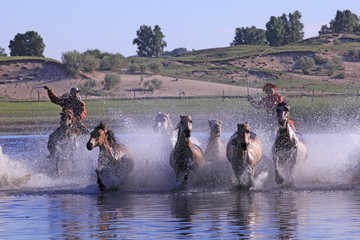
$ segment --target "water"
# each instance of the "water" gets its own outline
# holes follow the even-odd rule
[[[160,137],[145,130],[144,132],[118,135],[119,139],[133,149],[136,160],[135,168],[121,192],[101,193],[97,188],[95,170],[97,163],[98,150],[90,151],[82,148],[78,157],[62,165],[61,175],[54,176],[54,162],[47,158],[47,135],[13,136],[0,136],[0,141],[4,154],[0,158],[0,239],[232,239],[236,238],[245,239],[355,239],[359,238],[360,220],[360,174],[359,167],[360,153],[358,149],[360,138],[357,134],[305,134],[309,149],[309,159],[297,166],[295,173],[295,187],[280,187],[275,184],[272,163],[269,156],[269,144],[265,143],[265,156],[256,169],[256,187],[249,191],[240,191],[227,184],[222,184],[209,187],[201,184],[190,186],[187,190],[175,193],[170,191],[174,183],[174,174],[168,163],[167,147],[163,148]],[[203,147],[206,147],[207,133],[195,133]],[[227,140],[232,133],[223,133],[223,141]],[[211,176],[205,176],[210,182]]]

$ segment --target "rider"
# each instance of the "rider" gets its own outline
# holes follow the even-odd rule
[[[276,91],[278,87],[275,85],[271,83],[267,83],[263,86],[262,91],[267,94],[267,96],[262,98],[259,102],[257,102],[250,96],[248,96],[248,100],[253,107],[258,108],[265,108],[269,116],[276,118],[276,110],[279,103],[283,102],[283,97],[279,94],[274,91]],[[293,121],[289,119],[289,122],[295,131],[296,130]]]
[[[87,112],[86,111],[85,103],[81,100],[79,94],[80,90],[76,87],[71,88],[70,91],[70,97],[64,98],[57,97],[54,93],[48,86],[44,86],[44,90],[45,88],[48,92],[48,95],[51,101],[52,102],[56,104],[61,106],[63,111],[67,109],[68,109],[72,110],[79,124],[85,128],[86,128],[82,121],[86,116]]]

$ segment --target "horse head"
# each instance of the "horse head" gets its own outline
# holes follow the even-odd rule
[[[75,116],[72,110],[71,109],[67,109],[60,113],[61,117],[60,118],[60,126],[62,127],[69,128],[73,126],[76,120]]]
[[[237,127],[238,127],[237,132],[238,137],[237,140],[237,145],[240,146],[243,151],[246,151],[248,147],[248,145],[250,141],[250,128],[248,123],[247,122],[244,124],[238,124]]]
[[[191,138],[190,137],[192,130],[192,120],[189,114],[184,116],[180,116],[180,121],[178,125],[179,131],[179,136],[183,135],[187,138]]]
[[[215,137],[219,137],[222,131],[222,127],[223,123],[221,120],[214,119],[216,120],[208,120],[209,125],[210,129],[210,132],[211,136]]]
[[[170,120],[169,113],[163,113],[159,112],[156,116],[155,118],[155,122],[154,129],[157,131],[161,132],[166,131],[172,128],[173,128],[172,124]]]
[[[279,125],[281,126],[279,127],[285,128],[287,123],[288,123],[289,119],[289,113],[290,107],[284,102],[282,102],[278,104],[276,111]]]
[[[100,122],[100,124],[94,128],[94,129],[90,134],[90,138],[86,146],[88,150],[92,150],[94,148],[98,146],[101,147],[105,145],[108,147],[113,148],[117,143],[114,132],[108,129],[106,124],[102,122]]]

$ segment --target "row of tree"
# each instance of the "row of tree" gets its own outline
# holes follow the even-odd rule
[[[300,20],[302,16],[299,11],[294,11],[293,13],[285,14],[279,17],[271,16],[269,21],[266,24],[266,30],[256,28],[256,26],[236,28],[235,33],[235,37],[233,41],[230,45],[261,45],[268,44],[271,46],[279,46],[303,40],[304,36],[303,30],[304,26]],[[164,39],[165,36],[162,32],[160,26],[156,25],[152,30],[152,26],[142,25],[136,33],[137,37],[133,40],[133,44],[137,46],[137,55],[140,57],[158,57],[164,55],[177,56],[186,52],[186,48],[178,48],[171,52],[164,53],[164,47],[168,46]],[[24,34],[18,33],[13,40],[10,41],[9,47],[11,56],[30,56],[43,57],[45,45],[41,36],[36,31],[29,31]],[[360,32],[360,26],[359,17],[349,10],[341,11],[338,10],[334,19],[330,21],[329,26],[327,24],[322,26],[318,35],[333,33],[356,33]],[[0,56],[6,56],[5,49],[0,47]]]
[[[266,30],[256,28],[256,26],[236,28],[235,33],[235,37],[231,45],[259,45],[268,44],[271,46],[279,46],[303,40],[304,36],[303,30],[304,26],[300,20],[302,16],[298,10],[294,12],[277,17],[271,16],[269,21],[266,24]],[[336,14],[335,19],[331,20],[329,25],[323,25],[319,31],[319,35],[333,33],[356,33],[360,32],[360,22],[358,16],[349,10],[342,11],[338,10]]]

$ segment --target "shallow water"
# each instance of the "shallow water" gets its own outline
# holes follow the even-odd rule
[[[265,156],[256,169],[256,187],[249,191],[241,191],[232,187],[234,183],[208,184],[213,180],[211,174],[203,174],[203,181],[199,181],[183,191],[175,193],[170,191],[174,183],[174,174],[168,163],[168,148],[163,145],[160,136],[146,132],[123,135],[118,135],[119,140],[129,145],[133,151],[136,159],[135,168],[121,191],[110,193],[100,193],[97,187],[95,172],[98,150],[88,151],[84,148],[80,150],[76,158],[62,164],[60,175],[54,176],[54,162],[47,158],[48,153],[46,147],[47,135],[15,136],[0,136],[0,141],[4,154],[0,159],[0,239],[137,239],[210,239],[254,239],[312,239],[316,238],[331,239],[355,239],[359,237],[360,221],[360,179],[358,146],[360,137],[355,134],[309,134],[305,136],[309,149],[309,159],[298,165],[295,172],[295,187],[278,187],[274,182],[273,167],[269,155],[270,144],[264,143]],[[195,133],[203,148],[206,148],[207,133]],[[224,133],[222,139],[226,142],[231,133]]]

